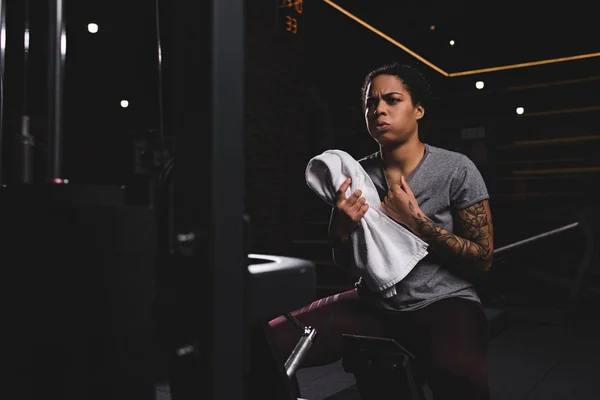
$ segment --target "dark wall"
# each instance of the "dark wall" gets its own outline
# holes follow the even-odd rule
[[[494,213],[514,218],[540,216],[547,222],[529,225],[532,232],[570,219],[581,208],[594,203],[593,191],[598,183],[598,115],[599,62],[595,59],[458,78],[445,77],[322,2],[305,2],[302,14],[279,8],[277,4],[247,2],[245,95],[246,159],[246,206],[252,222],[252,251],[304,254],[292,242],[327,230],[320,224],[312,233],[306,222],[326,223],[329,208],[306,187],[303,170],[311,157],[334,146],[359,158],[378,148],[365,130],[360,103],[360,87],[365,73],[384,62],[395,61],[416,64],[431,82],[434,100],[428,110],[423,138],[432,144],[466,153],[479,165],[493,195]],[[64,174],[74,182],[123,184],[131,181],[133,174],[133,142],[136,134],[158,129],[158,95],[155,15],[152,3],[125,6],[113,0],[100,3],[74,2],[67,10],[67,56],[64,112]],[[47,25],[43,3],[34,2],[30,11],[31,45],[28,69],[24,71],[22,31],[26,14],[22,2],[11,2],[8,18],[10,23],[7,47],[3,163],[5,181],[15,181],[19,174],[15,149],[20,117],[25,112],[32,117],[32,132],[37,142],[39,178],[44,179],[46,124],[46,67]],[[462,128],[484,127],[487,136],[480,140],[461,139]],[[497,239],[505,243],[526,232],[507,225]],[[286,31],[285,14],[297,17],[297,35]],[[98,35],[87,34],[86,23],[94,21],[101,25]],[[473,83],[480,78],[486,82],[485,90],[476,91]],[[203,110],[198,110],[198,127],[206,126]],[[528,111],[521,117],[513,112],[519,103]],[[122,97],[131,101],[128,109],[118,107]]]
[[[304,54],[304,30],[307,26],[299,15],[298,35],[285,30],[284,14],[279,14],[275,3],[270,7],[253,4],[247,6],[245,95],[246,117],[245,121],[246,135],[246,207],[251,220],[251,249],[256,252],[277,253],[288,253],[291,242],[297,234],[304,210],[305,199],[311,199],[304,178],[304,170],[309,158],[330,145],[327,138],[332,135],[327,124],[329,115],[307,72]]]

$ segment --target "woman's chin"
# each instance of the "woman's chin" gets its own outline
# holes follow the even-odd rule
[[[390,132],[382,132],[384,133],[375,132],[372,136],[376,142],[380,144],[382,146],[387,146],[400,144],[402,141],[397,137]]]
[[[408,141],[397,137],[387,137],[384,135],[377,138],[374,138],[381,148],[391,149],[399,147],[405,144]]]

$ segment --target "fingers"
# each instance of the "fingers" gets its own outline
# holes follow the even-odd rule
[[[344,213],[351,221],[357,222],[361,220],[367,212],[370,206],[366,203],[366,199],[362,196],[363,192],[359,189],[355,191],[347,198],[345,194],[350,186],[351,182],[351,178],[347,178],[340,186],[337,192],[336,208]]]
[[[362,191],[359,189],[358,188],[347,200],[349,206],[353,206],[360,200],[362,195]]]
[[[362,193],[360,189],[356,190],[351,196],[346,199],[345,194],[351,183],[351,179],[347,178],[342,184],[339,188],[337,192],[337,204],[338,208],[352,207],[356,206],[358,201],[361,199]]]
[[[363,208],[366,204],[366,198],[362,197],[362,191],[359,189],[354,192],[348,199],[337,202],[337,208],[344,212],[355,221],[359,219],[357,219],[355,214],[359,214],[363,212]]]
[[[348,199],[349,204],[348,204],[351,211],[355,212],[359,212],[362,207],[366,204],[366,198],[362,197],[359,196],[363,193],[362,192],[356,196],[356,194],[361,190],[357,190],[351,197],[352,198]]]
[[[358,220],[362,219],[365,215],[367,212],[369,208],[369,205],[366,203],[364,203],[361,207],[357,213]]]
[[[412,195],[412,192],[405,179],[402,175],[401,178],[400,184],[394,184],[389,188],[389,192],[393,194],[397,194],[401,196],[402,192]]]
[[[405,179],[404,176],[401,176],[401,179],[402,187],[406,193],[411,194],[412,194],[412,192]]]
[[[345,200],[345,194],[351,183],[351,179],[349,178],[347,178],[340,186],[337,192],[337,195],[338,201],[341,200]]]

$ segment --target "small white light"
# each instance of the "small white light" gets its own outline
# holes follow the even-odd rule
[[[449,44],[452,46],[454,46],[455,42],[454,40],[450,40]]]
[[[517,107],[516,109],[516,113],[520,115],[524,113],[524,108],[522,107]]]
[[[476,88],[479,89],[483,89],[484,85],[484,82],[482,81],[477,81],[475,84]]]
[[[127,108],[129,106],[129,102],[126,100],[122,100],[120,103],[121,107],[123,108]]]
[[[88,23],[88,32],[94,34],[98,32],[98,25],[94,23],[90,23],[89,25]]]

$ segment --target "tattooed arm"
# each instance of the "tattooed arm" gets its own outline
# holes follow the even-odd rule
[[[441,253],[449,254],[454,258],[459,257],[462,264],[472,266],[471,270],[486,271],[490,268],[492,262],[493,248],[493,227],[489,200],[483,200],[457,212],[455,216],[454,227],[455,234],[439,226],[422,212],[411,189],[403,177],[400,184],[393,185],[382,203],[382,209],[391,217],[397,221],[406,225],[418,236],[425,241],[434,249]]]
[[[412,217],[415,223],[417,235],[430,244],[433,248],[460,258],[479,271],[486,271],[491,267],[493,255],[493,226],[490,208],[488,200],[484,200],[473,205],[458,211],[454,223],[456,234],[450,232],[438,226],[418,209]],[[408,207],[415,211],[415,207],[410,202]]]

